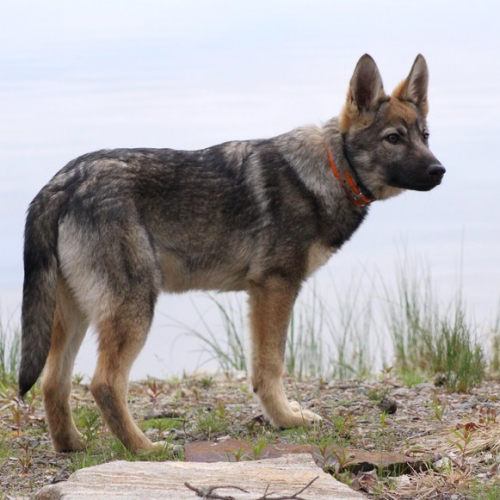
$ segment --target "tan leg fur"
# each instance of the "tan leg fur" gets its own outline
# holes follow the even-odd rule
[[[59,282],[58,286],[56,306],[53,328],[51,346],[47,361],[42,385],[44,396],[44,403],[47,420],[52,438],[54,449],[59,452],[77,451],[84,449],[80,434],[77,429],[72,418],[70,405],[71,379],[75,358],[87,330],[88,324],[83,314],[78,308],[69,291],[63,283]]]
[[[91,384],[90,389],[108,427],[130,452],[135,453],[142,450],[149,450],[154,446],[146,437],[134,422],[127,405],[128,376],[132,365],[144,345],[150,324],[149,319],[143,320],[139,314],[134,317],[133,310],[128,303],[127,310],[122,309],[115,312],[114,317],[103,322],[98,326],[99,344],[99,353],[97,366]]]
[[[295,402],[290,403],[286,396],[282,380],[287,332],[291,313],[298,289],[277,279],[267,281],[266,286],[255,286],[249,293],[250,318],[252,341],[252,355],[251,362],[252,374],[251,379],[254,392],[258,398],[265,415],[276,428],[287,428],[305,426],[310,426],[320,421],[321,417],[310,411],[301,409],[300,405]]]

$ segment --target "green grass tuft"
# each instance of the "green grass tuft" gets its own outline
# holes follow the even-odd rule
[[[20,357],[20,332],[18,328],[12,328],[8,322],[6,326],[0,321],[0,386],[9,386],[17,382],[17,377],[19,369]]]
[[[306,288],[296,304],[292,315],[285,356],[286,371],[299,380],[310,378],[364,378],[373,374],[379,365],[386,361],[386,352],[393,352],[392,368],[401,376],[404,384],[410,387],[434,378],[438,374],[449,392],[465,392],[485,378],[488,367],[486,357],[477,339],[476,329],[466,316],[466,309],[459,291],[451,306],[444,309],[436,299],[430,273],[420,266],[406,265],[396,275],[396,287],[389,287],[380,279],[365,274],[352,278],[349,284],[340,291],[333,285],[334,304],[327,306],[313,285]],[[199,313],[204,331],[185,328],[188,334],[202,341],[204,350],[217,360],[221,369],[228,372],[246,369],[243,338],[247,328],[242,305],[236,301],[223,302],[209,295],[222,317],[222,333],[210,327]],[[489,362],[489,373],[500,374],[500,307],[498,317],[492,332],[492,346]],[[383,339],[389,339],[392,345],[383,350]]]
[[[216,359],[221,369],[225,372],[240,371],[246,370],[245,351],[242,333],[245,329],[245,322],[241,302],[235,301],[229,301],[223,302],[210,294],[206,295],[212,303],[216,307],[220,314],[224,336],[222,340],[219,332],[209,325],[200,311],[196,309],[202,327],[201,331],[177,322],[180,329],[183,330],[183,334],[194,337],[202,342],[201,352],[209,353],[212,359]]]
[[[394,346],[396,370],[404,377],[421,374],[431,378],[438,374],[444,374],[443,382],[449,392],[466,392],[484,379],[486,372],[486,363],[484,354],[477,340],[475,329],[466,318],[465,308],[460,293],[450,308],[444,314],[433,299],[433,289],[429,274],[425,275],[421,281],[414,279],[410,280],[406,275],[400,274],[399,281],[399,296],[397,301],[389,300],[389,326]]]

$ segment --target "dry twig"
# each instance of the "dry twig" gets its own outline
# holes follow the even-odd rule
[[[206,488],[197,488],[191,485],[187,481],[183,484],[188,488],[196,493],[200,497],[204,499],[211,500],[236,500],[231,496],[226,496],[218,495],[214,490],[221,489],[236,489],[245,493],[249,493],[249,492],[239,487],[235,486],[213,486]]]
[[[236,489],[247,494],[249,492],[237,486],[212,486],[205,488],[197,488],[191,485],[187,481],[183,484],[188,488],[196,493],[200,497],[207,500],[235,500],[235,498],[231,496],[223,496],[215,493],[215,490],[220,489]],[[269,493],[269,483],[263,495],[255,500],[307,500],[299,496],[302,493],[312,485],[319,477],[319,475],[311,480],[308,484],[292,495],[276,496],[271,499],[271,495],[277,495],[273,492]]]

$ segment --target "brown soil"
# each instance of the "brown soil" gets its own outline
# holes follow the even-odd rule
[[[430,384],[420,384],[409,389],[396,379],[371,381],[295,382],[291,379],[286,380],[289,398],[301,400],[304,407],[311,408],[326,419],[323,428],[308,432],[276,432],[259,417],[259,411],[244,381],[219,377],[204,376],[173,382],[152,381],[131,384],[129,402],[134,416],[139,422],[154,418],[179,418],[180,425],[175,429],[163,432],[163,436],[180,448],[188,442],[218,439],[229,436],[236,439],[257,441],[259,437],[275,443],[330,443],[373,451],[396,451],[421,458],[429,463],[430,470],[388,478],[380,471],[369,478],[340,471],[341,478],[364,490],[372,497],[392,499],[413,498],[437,498],[458,500],[464,498],[486,498],[486,491],[497,486],[500,457],[497,452],[500,445],[499,384],[487,381],[467,394],[451,394]],[[39,488],[47,484],[66,479],[75,467],[72,455],[52,452],[39,394],[27,406],[19,407],[14,397],[14,389],[0,393],[0,498],[32,497]],[[74,405],[94,405],[86,385],[77,385],[72,396]],[[212,431],[199,425],[200,416],[211,413],[226,424]],[[123,457],[123,452],[108,453],[103,459],[97,450],[86,462],[92,464]],[[154,428],[147,431],[151,440],[158,440],[162,431]],[[98,440],[106,438],[106,429],[100,429]],[[393,414],[382,414],[382,407],[388,412],[396,410]]]

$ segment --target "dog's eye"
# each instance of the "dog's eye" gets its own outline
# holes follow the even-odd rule
[[[392,144],[396,144],[400,142],[400,137],[399,135],[395,133],[392,133],[388,135],[387,134],[386,139],[387,141]]]
[[[430,135],[429,132],[425,132],[422,134],[423,140],[426,144],[427,143]]]

